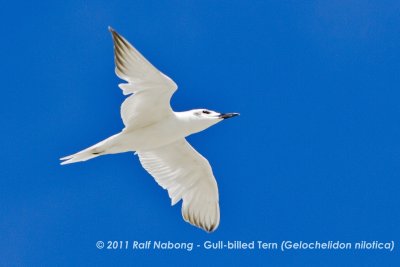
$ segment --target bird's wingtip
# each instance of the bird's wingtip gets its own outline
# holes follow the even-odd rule
[[[111,26],[108,26],[108,30],[112,33],[116,32],[115,31]]]

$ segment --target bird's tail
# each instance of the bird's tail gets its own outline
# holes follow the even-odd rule
[[[102,141],[90,147],[71,155],[61,158],[59,159],[63,162],[59,163],[62,165],[74,163],[88,160],[102,155],[109,154],[108,148],[110,147],[111,140],[113,140],[116,135],[114,135],[109,138]]]
[[[88,160],[96,157],[100,155],[101,154],[94,154],[89,151],[87,150],[89,149],[85,149],[75,154],[71,155],[61,158],[60,159],[62,162],[59,164],[64,165]]]

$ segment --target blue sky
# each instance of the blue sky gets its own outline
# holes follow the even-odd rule
[[[111,251],[95,249],[97,240],[154,240],[201,243],[207,240],[322,241],[399,241],[400,115],[400,3],[396,1],[227,1],[122,1],[41,1],[31,4],[21,1],[7,1],[0,10],[0,19],[3,30],[0,46],[2,95],[0,109],[1,115],[0,222],[0,266],[7,266],[86,266],[184,263],[267,264],[271,266],[393,266],[399,261],[398,252],[376,251],[208,251]],[[155,66],[175,80],[179,87],[172,100],[172,107],[178,111],[203,107],[224,112],[241,112],[241,117],[226,121],[188,139],[192,145],[211,162],[220,189],[221,223],[216,233],[209,234],[190,226],[181,219],[179,204],[171,208],[168,196],[142,168],[133,153],[101,157],[88,162],[60,167],[57,158],[80,150],[117,132],[122,128],[119,107],[124,98],[116,85],[120,82],[114,74],[112,42],[107,28],[110,24],[136,46]]]

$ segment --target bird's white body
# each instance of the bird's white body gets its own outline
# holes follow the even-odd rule
[[[176,116],[172,115],[165,118],[161,121],[153,124],[136,129],[125,129],[118,134],[113,136],[106,144],[110,145],[109,153],[118,153],[132,151],[136,151],[151,150],[171,143],[179,139],[186,137],[187,128],[184,122],[179,120]]]
[[[142,165],[155,179],[158,184],[168,191],[173,205],[183,198],[182,215],[186,221],[209,232],[214,231],[218,226],[220,219],[218,189],[211,167],[207,160],[191,147],[184,137],[201,131],[225,119],[238,115],[237,113],[223,114],[208,110],[199,109],[182,112],[173,112],[169,104],[169,100],[177,88],[174,82],[155,68],[130,44],[121,36],[111,29],[114,41],[116,69],[117,75],[129,83],[119,85],[125,95],[130,95],[121,106],[121,114],[125,127],[122,131],[90,147],[72,155],[62,158],[62,164],[66,164],[84,161],[103,155],[127,152],[136,152]]]
[[[163,119],[155,123],[137,128],[124,128],[121,132],[110,137],[89,148],[77,153],[86,154],[88,155],[88,159],[102,155],[109,154],[113,154],[127,152],[137,152],[155,149],[169,144],[205,129],[218,122],[215,120],[204,121],[191,119],[191,112],[173,112]],[[75,157],[76,161],[72,160],[64,163],[72,163],[80,161],[85,161],[86,159]]]
[[[149,150],[167,145],[178,140],[203,130],[218,122],[217,120],[210,121],[206,123],[203,121],[198,121],[191,119],[189,112],[174,112],[157,123],[137,129],[126,129],[119,134],[117,139],[121,140],[125,144],[129,144],[129,151],[136,151]]]
[[[116,139],[127,146],[128,151],[138,151],[149,150],[164,146],[169,144],[179,139],[182,139],[190,134],[189,129],[188,129],[190,125],[181,120],[173,114],[156,123],[137,129],[127,129],[121,132]]]

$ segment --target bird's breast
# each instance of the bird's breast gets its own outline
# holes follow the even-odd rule
[[[129,150],[135,151],[146,150],[157,148],[171,143],[188,135],[185,129],[184,125],[177,120],[173,117],[171,117],[156,123],[138,129],[128,130],[121,137],[121,141],[129,146]]]

